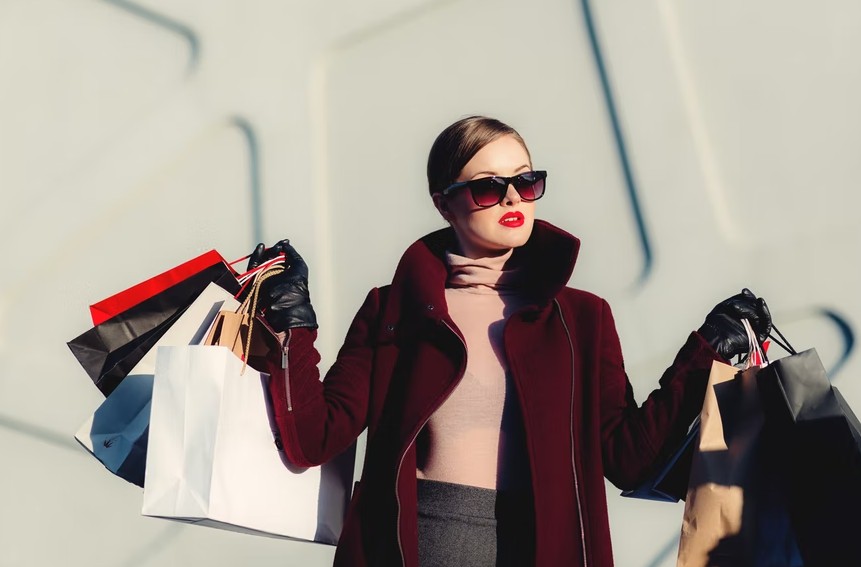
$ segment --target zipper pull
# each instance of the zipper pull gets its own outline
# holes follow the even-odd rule
[[[274,333],[278,339],[281,346],[281,369],[287,369],[288,362],[288,358],[289,344],[291,335],[289,329],[285,332],[279,333],[272,332]]]

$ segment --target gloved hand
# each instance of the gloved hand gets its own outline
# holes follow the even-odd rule
[[[771,318],[769,310],[764,299],[756,297],[749,289],[745,288],[741,293],[731,297],[717,304],[712,311],[708,314],[698,332],[715,350],[718,354],[728,360],[737,355],[746,353],[749,347],[747,335],[741,322],[745,318],[749,320],[760,344],[765,340],[771,330]]]
[[[296,327],[317,328],[316,316],[310,301],[308,286],[308,267],[296,250],[291,246],[288,239],[283,239],[267,250],[263,243],[258,244],[250,256],[248,264],[249,270],[274,257],[281,253],[285,253],[285,271],[265,280],[261,285],[258,303],[267,321],[277,333]]]

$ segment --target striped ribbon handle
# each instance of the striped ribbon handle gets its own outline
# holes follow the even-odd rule
[[[285,262],[285,255],[282,253],[275,257],[266,261],[255,267],[237,276],[238,281],[242,284],[244,284],[260,273],[265,271],[269,268],[276,265],[283,265]]]
[[[767,360],[760,345],[757,337],[748,319],[744,318],[741,321],[747,335],[749,346],[748,356],[743,369],[746,369],[757,366],[764,366],[768,364]]]

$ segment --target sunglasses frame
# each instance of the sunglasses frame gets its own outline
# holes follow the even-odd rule
[[[447,197],[451,192],[464,187],[470,188],[470,195],[475,205],[481,208],[488,208],[500,204],[505,198],[509,185],[513,185],[523,201],[529,202],[533,202],[541,198],[546,191],[546,184],[547,170],[533,170],[509,177],[499,176],[492,176],[454,183],[440,192],[442,196]],[[475,183],[488,181],[497,184],[499,189],[499,197],[497,201],[491,204],[483,205],[478,202],[470,186]],[[532,199],[524,197],[517,185],[513,182],[523,176],[531,174],[535,176],[532,182],[525,186],[531,186],[543,180],[545,185],[540,196],[536,198]]]

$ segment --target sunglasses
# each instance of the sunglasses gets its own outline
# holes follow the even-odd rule
[[[483,208],[495,206],[503,201],[507,192],[509,184],[513,185],[523,201],[531,202],[539,199],[544,195],[547,171],[528,171],[512,177],[495,176],[482,178],[452,184],[441,192],[442,196],[447,196],[452,192],[465,187],[469,189],[474,203],[479,207]]]

